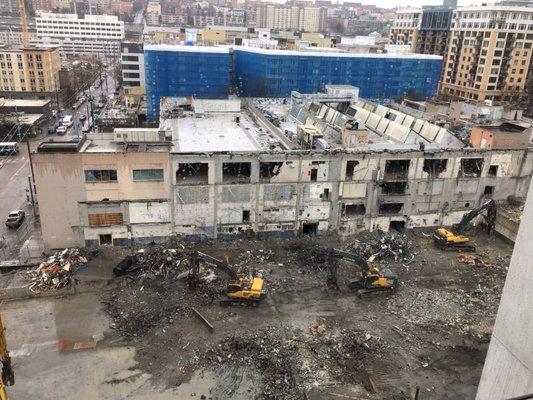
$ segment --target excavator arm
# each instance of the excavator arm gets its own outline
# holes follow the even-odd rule
[[[11,359],[9,355],[7,348],[7,344],[5,334],[5,327],[2,318],[0,314],[0,359],[2,363],[2,380],[0,383],[0,400],[8,400],[7,395],[5,391],[5,386],[12,386],[15,382],[14,377],[14,373],[12,368]]]
[[[453,229],[454,233],[458,235],[462,233],[471,221],[476,217],[486,211],[487,213],[487,224],[489,228],[489,233],[494,227],[496,216],[496,205],[493,199],[488,201],[464,214],[463,218],[461,220]]]

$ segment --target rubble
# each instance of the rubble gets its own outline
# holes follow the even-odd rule
[[[465,264],[477,267],[488,267],[491,265],[485,261],[479,256],[474,254],[459,253],[457,257],[457,260],[462,263]]]
[[[79,249],[75,248],[70,249],[66,248],[50,257],[44,262],[39,265],[36,269],[32,270],[27,273],[29,279],[31,283],[28,289],[33,293],[40,293],[48,290],[59,289],[68,285],[72,282],[72,274],[80,267],[87,264],[88,260],[84,255],[82,255]]]
[[[368,232],[365,237],[355,241],[351,246],[350,250],[355,252],[369,261],[380,260],[390,260],[407,264],[411,263],[415,259],[415,254],[412,248],[412,243],[405,234],[397,234],[391,233],[387,234],[380,231]]]

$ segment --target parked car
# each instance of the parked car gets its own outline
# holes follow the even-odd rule
[[[15,155],[19,154],[19,147],[17,142],[0,142],[0,155]]]
[[[73,117],[70,115],[68,115],[64,117],[61,122],[62,124],[63,125],[68,128],[72,126],[73,124]]]
[[[56,133],[57,128],[59,127],[59,123],[58,122],[54,122],[49,125],[47,129],[48,133],[48,134],[52,134]]]
[[[16,229],[20,227],[25,218],[25,212],[22,210],[17,210],[9,213],[5,223],[8,228],[11,229],[11,228]]]
[[[56,131],[57,135],[65,135],[67,132],[67,127],[63,125],[62,125],[58,127]]]

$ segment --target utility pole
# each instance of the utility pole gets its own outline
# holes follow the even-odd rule
[[[106,94],[110,93],[109,92],[108,88],[107,75],[107,68],[104,68],[105,86],[106,84]]]
[[[33,192],[32,186],[31,177],[28,176],[29,191],[30,195],[31,202],[33,211],[33,215],[35,216],[35,204]]]

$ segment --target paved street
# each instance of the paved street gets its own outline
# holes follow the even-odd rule
[[[30,175],[29,159],[25,143],[20,143],[20,154],[16,156],[0,156],[0,199],[0,217],[1,221],[0,228],[0,237],[4,238],[5,242],[4,247],[0,248],[0,256],[6,257],[8,250],[16,244],[24,230],[24,225],[17,230],[9,230],[5,225],[4,221],[10,211],[20,209],[25,210],[28,215],[31,211],[31,207],[26,200],[26,190],[28,187],[28,178]],[[36,146],[35,141],[31,146]]]

